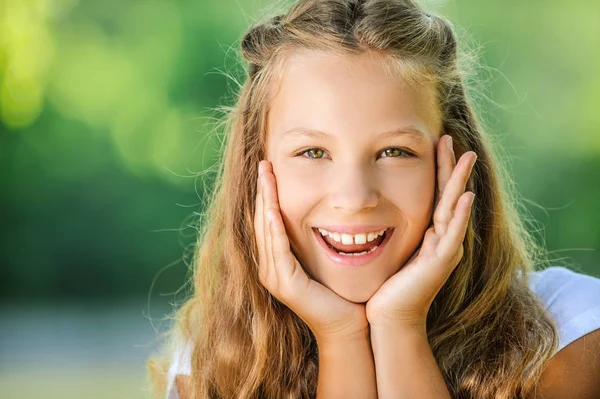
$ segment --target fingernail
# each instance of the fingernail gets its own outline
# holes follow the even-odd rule
[[[449,136],[448,135],[447,146],[450,151],[453,151],[453,147],[452,138],[453,137]]]

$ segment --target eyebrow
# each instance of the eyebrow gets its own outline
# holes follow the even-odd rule
[[[386,131],[377,134],[377,138],[400,137],[408,137],[417,141],[422,141],[426,139],[428,135],[423,131],[413,126],[408,126],[400,128]],[[282,137],[289,137],[293,138],[300,137],[305,137],[316,138],[314,139],[331,137],[333,136],[325,132],[313,129],[299,128],[292,128],[282,133]]]

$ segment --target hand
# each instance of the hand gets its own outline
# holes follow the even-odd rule
[[[438,165],[438,194],[434,205],[433,224],[426,232],[421,245],[403,267],[383,284],[367,303],[367,318],[372,327],[415,327],[424,332],[426,331],[426,317],[433,300],[462,258],[463,254],[463,243],[475,194],[464,190],[478,155],[471,151],[463,154],[456,165],[454,153],[447,145],[450,136],[446,136],[438,141],[437,149]]]
[[[290,249],[290,245],[279,206],[276,182],[271,163],[263,160],[259,164],[259,174],[254,224],[259,256],[259,279],[268,291],[287,306],[307,324],[319,342],[320,341],[346,336],[350,337],[356,334],[361,334],[369,328],[364,304],[358,304],[345,300],[323,285],[309,278]]]

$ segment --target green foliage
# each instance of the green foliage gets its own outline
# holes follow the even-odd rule
[[[236,86],[226,74],[242,80],[243,70],[237,55],[238,42],[243,32],[267,1],[98,1],[0,0],[0,233],[1,294],[5,298],[102,297],[148,293],[151,282],[161,268],[183,257],[189,258],[189,247],[194,241],[194,212],[200,212],[206,181],[196,175],[213,165],[220,145],[213,108],[231,103]],[[555,209],[546,213],[531,205],[531,211],[546,229],[538,234],[559,257],[569,257],[589,273],[600,275],[600,238],[599,183],[600,173],[600,55],[600,2],[588,0],[533,2],[464,0],[451,2],[429,1],[428,6],[438,10],[471,36],[481,49],[483,96],[478,100],[493,134],[500,136],[512,161],[514,176],[525,197],[542,207]],[[172,291],[181,285],[187,268],[181,260],[174,269],[158,277],[157,291]]]

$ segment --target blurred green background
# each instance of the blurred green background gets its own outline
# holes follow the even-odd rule
[[[217,105],[231,104],[233,83],[225,74],[240,79],[244,75],[235,52],[244,30],[269,1],[248,0],[152,1],[0,0],[0,398],[146,398],[145,361],[158,342],[157,333],[169,326],[165,314],[185,297],[183,286],[194,239],[197,215],[212,175],[202,173],[215,163],[219,141],[214,132]],[[513,0],[428,1],[427,6],[449,17],[460,30],[465,30],[481,49],[481,110],[493,134],[504,144],[516,182],[537,222],[530,227],[556,257],[587,273],[600,276],[600,72],[600,2],[592,0],[522,2]]]

